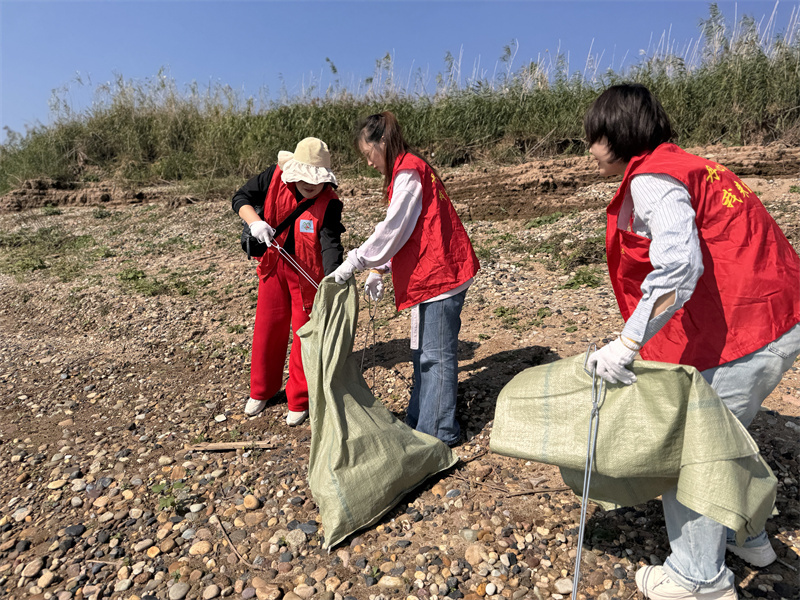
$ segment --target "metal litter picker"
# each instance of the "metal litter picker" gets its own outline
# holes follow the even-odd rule
[[[585,529],[586,516],[592,468],[596,449],[599,420],[599,410],[602,405],[605,388],[604,380],[596,375],[596,366],[590,372],[586,367],[591,350],[596,350],[596,345],[590,345],[587,349],[584,361],[584,371],[592,377],[591,396],[592,405],[589,426],[588,443],[582,490],[581,512],[573,582],[572,600],[576,600],[580,575],[580,565]]]
[[[281,256],[301,275],[316,289],[319,289],[319,285],[300,265],[295,259],[278,244],[274,240],[269,243],[270,246],[275,247]]]

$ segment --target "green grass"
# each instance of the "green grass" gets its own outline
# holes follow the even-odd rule
[[[562,289],[576,289],[582,287],[598,287],[602,282],[600,273],[597,269],[588,267],[580,267],[575,273],[562,287]]]
[[[580,267],[605,263],[605,237],[598,235],[583,239],[574,240],[568,233],[556,233],[541,241],[532,245],[530,251],[532,255],[537,256],[552,270],[560,270],[570,272]]]
[[[110,211],[102,207],[97,207],[92,212],[92,217],[96,219],[103,219],[111,217],[114,214]]]
[[[200,290],[211,283],[212,279],[202,276],[213,271],[215,267],[210,267],[199,272],[194,273],[181,269],[173,271],[163,269],[157,276],[146,273],[137,267],[133,266],[125,269],[117,274],[117,278],[128,291],[150,297],[165,295],[180,296],[196,296]],[[204,294],[211,295],[212,290],[207,290]]]
[[[355,91],[340,84],[332,62],[330,86],[312,82],[300,96],[271,99],[266,94],[249,98],[225,84],[191,85],[183,90],[165,71],[140,81],[122,77],[93,89],[95,100],[90,107],[75,111],[69,102],[76,92],[68,86],[54,93],[49,125],[34,126],[23,134],[10,131],[0,150],[0,194],[19,186],[26,180],[47,177],[63,182],[109,179],[134,185],[160,181],[182,182],[195,195],[228,194],[234,186],[273,163],[279,150],[292,150],[299,139],[311,135],[324,139],[331,149],[334,169],[341,173],[374,175],[352,145],[353,126],[365,115],[384,110],[396,112],[409,142],[431,159],[435,166],[453,166],[477,160],[517,163],[539,156],[585,152],[581,122],[588,105],[609,85],[625,81],[643,82],[658,96],[673,121],[679,145],[766,143],[793,135],[800,122],[800,37],[760,36],[756,19],[744,16],[734,29],[726,22],[717,4],[710,4],[708,17],[700,25],[699,38],[705,42],[678,54],[659,46],[622,71],[596,72],[590,63],[575,70],[564,53],[519,65],[514,64],[516,41],[504,48],[494,75],[463,79],[461,62],[448,52],[434,90],[424,89],[423,77],[396,78],[390,54],[376,61],[375,75],[358,83]],[[72,87],[89,85],[77,78]],[[346,247],[353,247],[358,240],[345,240]]]
[[[495,309],[493,313],[496,317],[500,319],[502,326],[506,328],[514,328],[518,323],[521,318],[517,315],[518,311],[516,307],[502,307],[502,306]]]
[[[50,275],[64,282],[72,281],[83,274],[95,261],[114,255],[107,247],[100,245],[91,235],[74,235],[57,224],[56,226],[34,228],[23,228],[14,232],[0,233],[0,272],[13,275],[22,280],[35,271],[45,271]]]
[[[555,223],[563,217],[565,213],[559,212],[555,212],[545,216],[536,217],[532,219],[525,224],[525,228],[537,228],[546,225]]]

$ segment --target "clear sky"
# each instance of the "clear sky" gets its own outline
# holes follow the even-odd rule
[[[582,71],[590,53],[604,70],[638,62],[641,51],[651,49],[666,35],[678,50],[699,37],[699,22],[709,14],[709,2],[693,0],[569,1],[345,1],[129,0],[0,0],[0,125],[22,133],[26,126],[49,122],[48,103],[54,89],[69,86],[71,107],[78,111],[91,102],[93,89],[117,76],[137,80],[155,76],[162,67],[182,90],[189,82],[226,84],[250,96],[265,90],[277,100],[283,81],[290,96],[298,93],[311,81],[327,86],[333,78],[326,57],[336,65],[341,83],[352,85],[374,74],[376,60],[391,52],[397,74],[405,80],[419,69],[429,74],[430,85],[444,66],[444,54],[462,55],[462,75],[469,75],[478,61],[485,74],[491,77],[506,44],[518,40],[515,68],[532,59],[568,52],[571,72]],[[724,0],[717,3],[731,27],[745,13],[766,24],[775,10],[775,33],[786,33],[793,11],[800,11],[800,0],[771,0],[735,2]]]

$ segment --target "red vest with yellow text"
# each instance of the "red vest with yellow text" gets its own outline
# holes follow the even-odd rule
[[[650,240],[618,226],[618,217],[632,178],[638,174],[666,174],[680,181],[688,190],[695,213],[704,270],[690,299],[640,351],[645,359],[693,366],[702,371],[740,358],[761,348],[779,337],[800,321],[800,258],[754,192],[729,170],[713,161],[687,153],[673,144],[661,144],[653,152],[633,158],[628,165],[622,182],[607,210],[606,247],[610,278],[623,318],[628,320],[642,296],[641,284],[653,268],[649,259]]]
[[[329,202],[339,198],[331,186],[325,186],[323,191],[309,208],[298,216],[294,224],[294,236],[295,252],[293,257],[296,261],[311,278],[318,283],[324,278],[321,247],[319,239],[321,225]],[[281,180],[281,167],[276,167],[264,202],[264,220],[275,228],[294,211],[298,203],[294,193],[295,183],[286,184]],[[261,258],[257,271],[260,278],[265,280],[272,275],[278,260],[282,260],[278,252],[274,247],[270,247]],[[310,312],[317,289],[300,274],[299,280],[304,310]],[[289,233],[288,229],[277,236],[276,241],[282,247]]]
[[[431,299],[464,284],[476,274],[479,268],[479,262],[466,232],[446,192],[443,184],[424,160],[410,153],[406,153],[397,157],[392,171],[394,176],[401,170],[415,170],[420,176],[423,192],[421,213],[410,238],[392,259],[392,276],[397,310],[401,310]],[[388,189],[389,198],[391,203],[394,178]]]

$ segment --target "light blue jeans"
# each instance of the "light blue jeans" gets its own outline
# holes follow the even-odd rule
[[[706,592],[723,590],[734,585],[734,576],[724,561],[727,539],[733,539],[731,531],[717,522],[685,507],[676,500],[676,487],[661,496],[671,551],[663,566],[671,579],[691,592]],[[709,382],[726,405],[745,427],[749,426],[766,397],[773,391],[800,352],[800,323],[778,339],[757,351],[736,360],[702,372],[703,377]],[[744,546],[754,547],[763,544],[768,538],[763,530],[759,535],[748,539]]]
[[[418,431],[431,434],[450,446],[459,440],[460,428],[456,418],[458,375],[457,346],[461,323],[460,317],[466,294],[466,290],[447,298],[419,305],[419,349],[412,351],[413,375],[413,385],[405,423]]]

